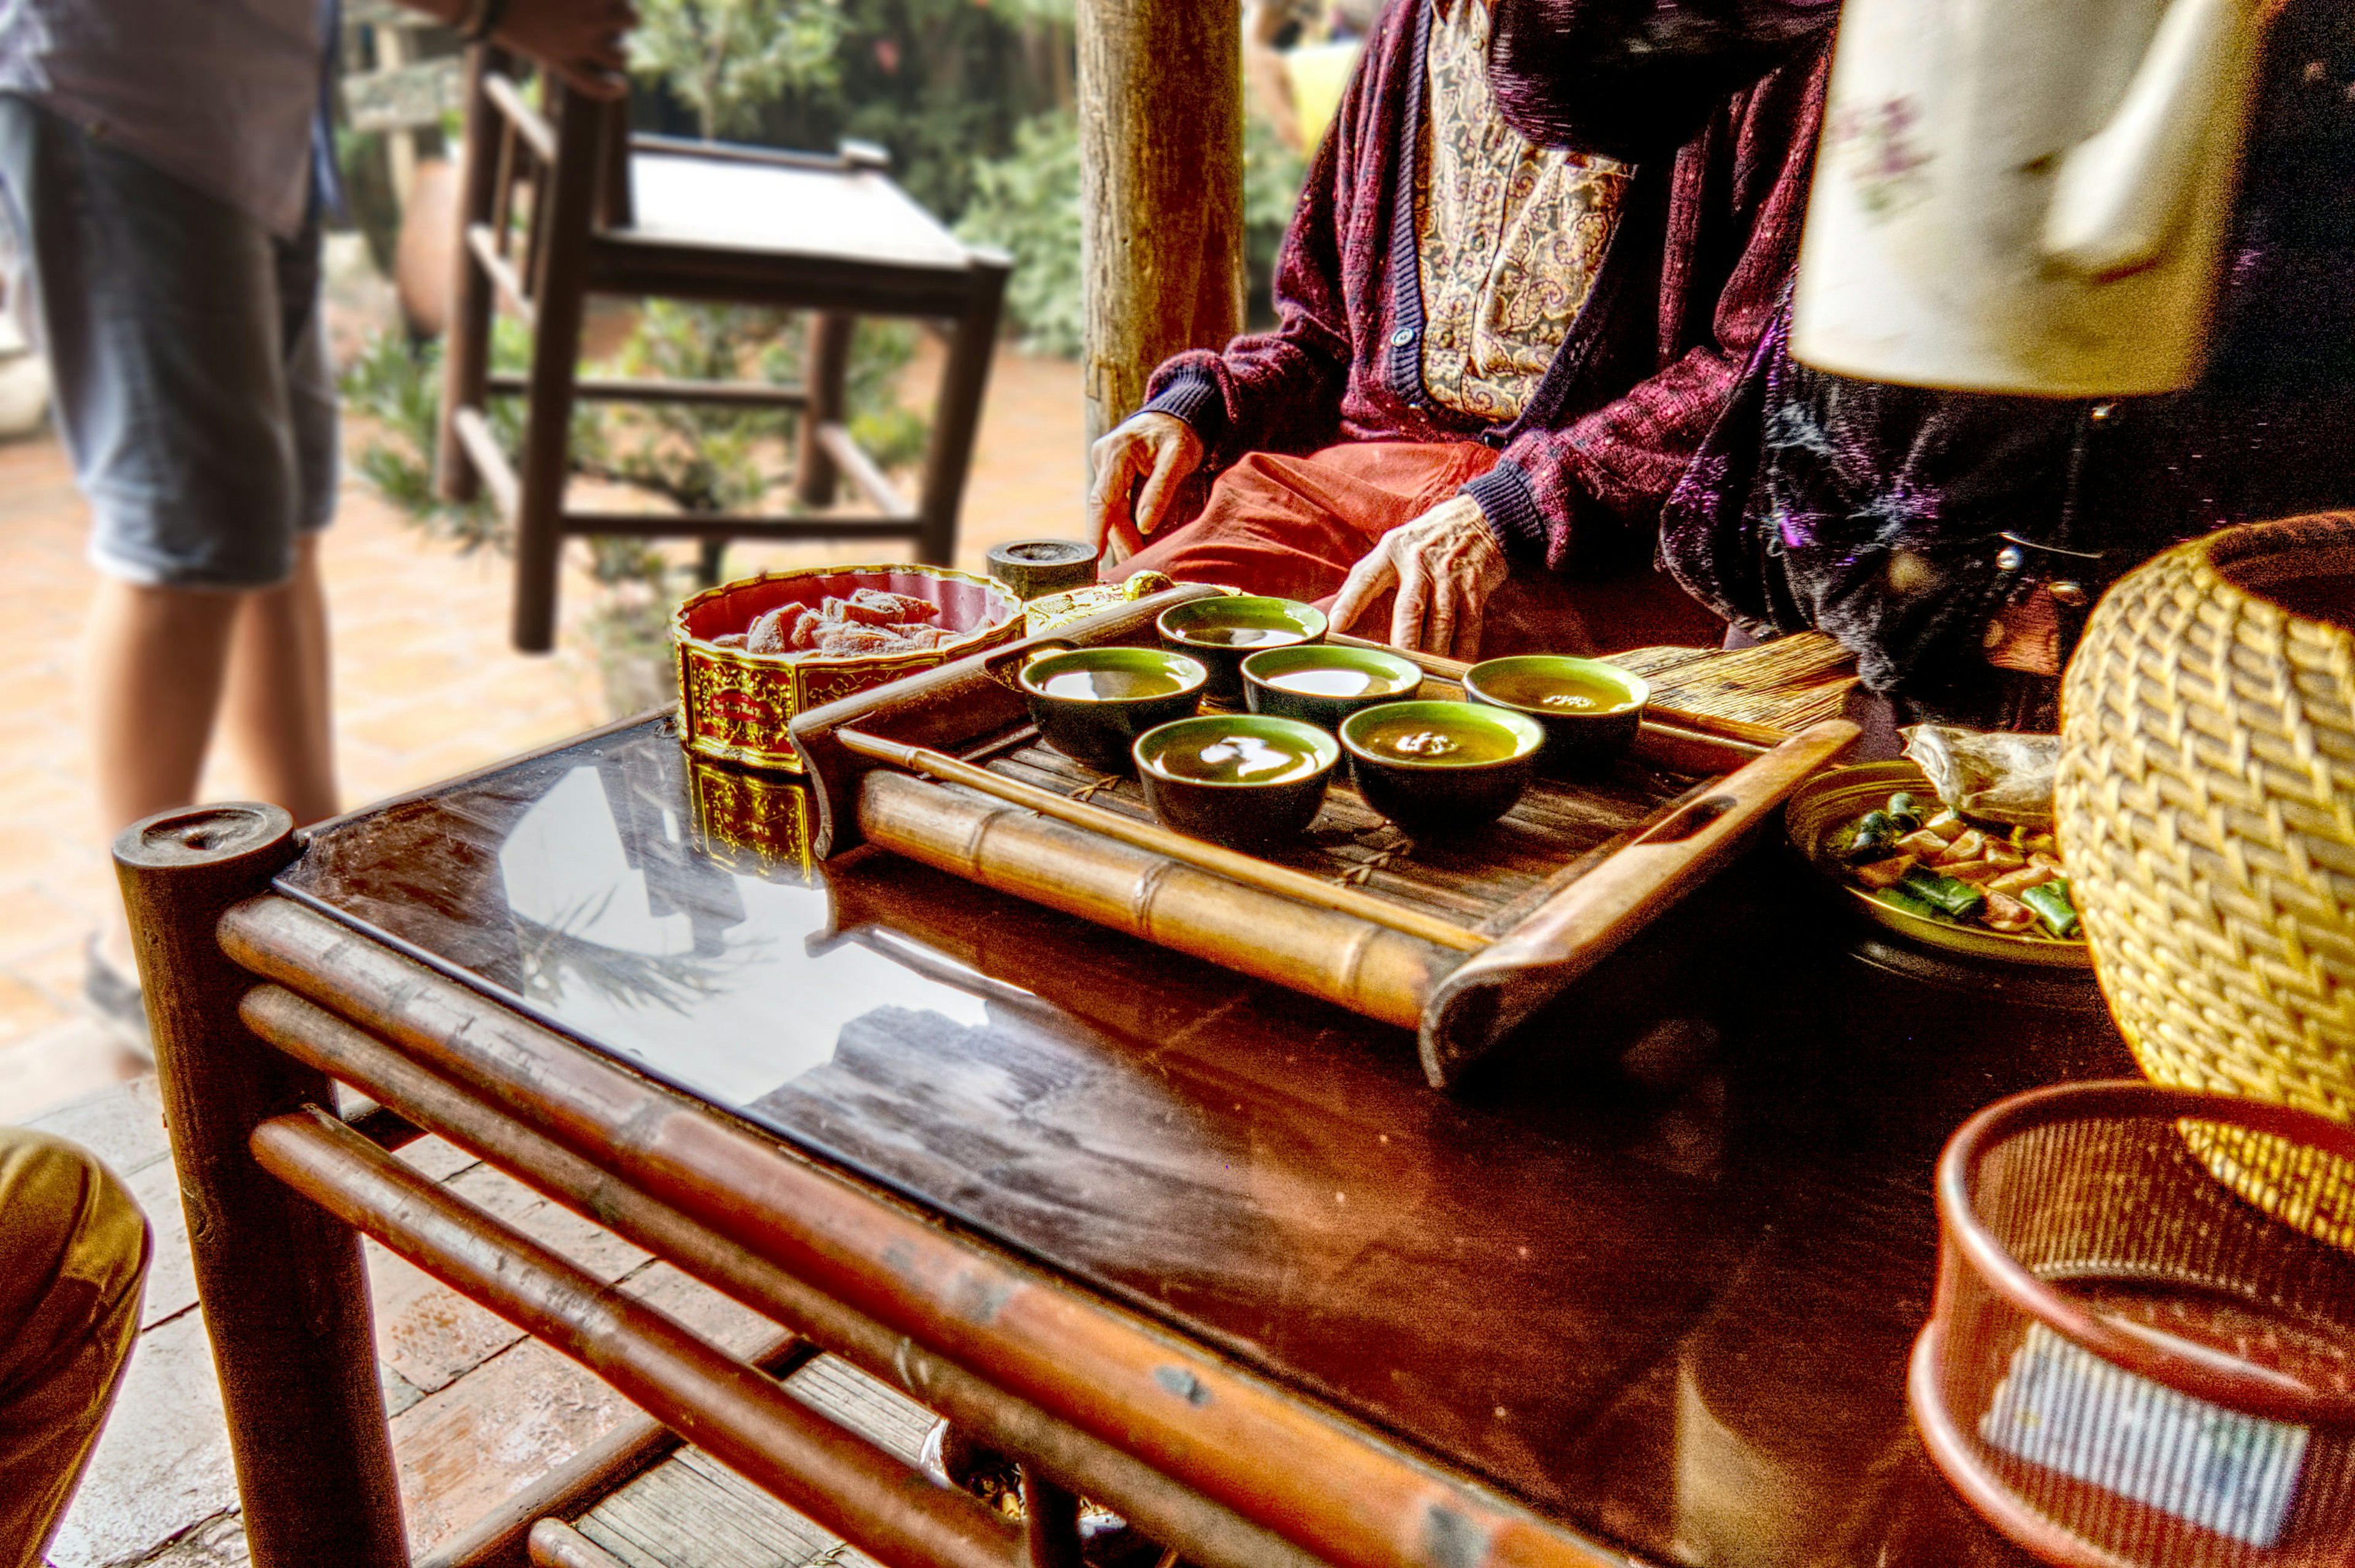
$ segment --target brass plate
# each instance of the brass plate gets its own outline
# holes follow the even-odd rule
[[[1881,902],[1850,881],[1824,847],[1837,829],[1885,802],[1887,796],[1901,790],[1935,798],[1925,773],[1913,762],[1891,762],[1853,766],[1824,772],[1796,793],[1786,805],[1785,825],[1790,842],[1817,872],[1849,896],[1864,917],[1920,944],[1947,952],[2004,962],[2083,970],[2092,968],[2090,951],[2083,940],[2064,940],[2039,935],[2013,934],[1949,923],[1917,916]]]

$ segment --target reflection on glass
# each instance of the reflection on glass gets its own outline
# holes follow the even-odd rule
[[[524,997],[563,1027],[631,1055],[689,1090],[726,1104],[746,1104],[831,1061],[842,1031],[862,1017],[883,1011],[930,1015],[964,1028],[986,1023],[985,1003],[975,991],[932,976],[963,969],[935,961],[914,968],[865,944],[828,941],[832,923],[825,885],[748,874],[759,862],[717,860],[699,848],[675,772],[638,767],[629,752],[571,767],[524,810],[496,855],[520,957]]]
[[[694,819],[696,850],[733,872],[811,883],[816,875],[811,845],[815,811],[807,786],[791,780],[690,755],[685,758]]]

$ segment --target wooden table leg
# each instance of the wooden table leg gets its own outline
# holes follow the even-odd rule
[[[240,1021],[237,1001],[253,980],[223,955],[215,932],[224,909],[264,889],[297,852],[288,815],[276,805],[228,805],[160,814],[124,830],[112,848],[135,947],[200,1296],[219,1379],[254,1568],[406,1568],[409,1561],[377,1364],[364,1264],[358,1235],[263,1173],[247,1143],[257,1124],[310,1103],[333,1105],[329,1079],[264,1045]]]
[[[849,357],[857,318],[845,313],[818,311],[809,315],[804,379],[807,400],[798,421],[795,496],[804,505],[819,509],[832,505],[837,493],[838,466],[818,436],[822,424],[847,421],[846,388]]]
[[[1082,1568],[1078,1496],[1026,1464],[1020,1467],[1027,1554],[1029,1568]]]

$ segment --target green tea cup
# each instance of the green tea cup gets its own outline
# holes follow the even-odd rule
[[[1499,658],[1479,663],[1466,673],[1464,683],[1467,698],[1531,717],[1546,732],[1547,740],[1539,765],[1549,772],[1595,767],[1625,752],[1636,736],[1650,690],[1646,681],[1607,662],[1572,656],[1542,655]]]
[[[1156,629],[1165,646],[1202,662],[1210,671],[1209,695],[1232,701],[1244,696],[1240,666],[1244,658],[1262,649],[1322,642],[1327,629],[1327,616],[1309,604],[1287,599],[1261,596],[1220,596],[1190,601],[1165,611],[1156,620]]]
[[[1103,645],[1033,655],[1017,677],[1033,722],[1048,745],[1103,773],[1122,773],[1132,769],[1132,745],[1147,731],[1196,712],[1209,676],[1203,663],[1188,656],[1154,648]]]
[[[1265,649],[1247,656],[1241,664],[1246,703],[1252,712],[1300,720],[1334,731],[1352,713],[1363,708],[1410,699],[1419,691],[1423,676],[1420,667],[1392,652],[1332,645],[1312,645]]]
[[[1291,719],[1243,714],[1206,714],[1165,724],[1138,738],[1133,754],[1148,806],[1162,824],[1187,834],[1231,847],[1261,847],[1299,835],[1316,819],[1341,752],[1332,735],[1313,725]]]
[[[1535,720],[1507,709],[1460,701],[1408,701],[1365,708],[1342,722],[1338,741],[1350,755],[1352,776],[1369,805],[1411,834],[1435,835],[1468,831],[1491,822],[1510,809],[1525,790],[1547,736]]]

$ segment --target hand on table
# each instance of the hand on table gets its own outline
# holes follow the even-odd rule
[[[1346,630],[1384,590],[1397,589],[1387,640],[1398,647],[1470,661],[1477,658],[1487,598],[1507,578],[1509,567],[1497,538],[1475,499],[1458,495],[1385,534],[1371,551],[1353,567],[1337,597],[1329,620],[1336,629]]]
[[[638,18],[631,0],[510,0],[491,37],[498,45],[532,58],[572,88],[591,97],[613,101],[626,94],[628,58],[624,38]],[[448,22],[461,23],[476,9],[473,0],[408,1],[418,8],[433,12]]]
[[[1101,558],[1109,543],[1116,549],[1115,562],[1144,549],[1144,538],[1156,531],[1174,502],[1179,484],[1200,466],[1204,449],[1200,438],[1186,421],[1165,412],[1148,411],[1137,413],[1096,441],[1090,453],[1095,479],[1088,501],[1091,536]]]

